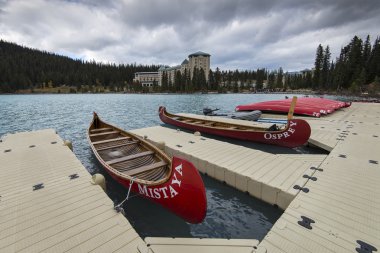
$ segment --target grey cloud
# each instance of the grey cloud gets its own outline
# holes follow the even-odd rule
[[[218,66],[224,69],[242,69],[263,67],[274,68],[281,66],[285,69],[293,70],[312,66],[316,48],[319,43],[330,44],[333,54],[338,54],[341,46],[348,43],[355,34],[362,36],[369,34],[376,36],[379,31],[377,26],[380,22],[380,0],[355,0],[319,0],[313,1],[295,0],[269,1],[253,0],[221,0],[215,1],[193,0],[117,0],[110,1],[94,0],[56,0],[14,1],[0,0],[0,34],[19,43],[47,50],[69,52],[85,58],[105,61],[165,64],[179,64],[190,53],[200,50],[212,54],[212,67]]]
[[[154,27],[162,25],[170,25],[175,24],[182,27],[196,22],[203,21],[208,23],[208,25],[223,25],[235,19],[244,18],[253,15],[262,14],[270,10],[272,1],[253,1],[247,0],[231,1],[227,0],[211,1],[204,1],[198,0],[194,1],[186,0],[174,0],[176,1],[166,0],[159,1],[151,0],[144,1],[128,1],[127,3],[119,5],[123,14],[123,19],[127,24],[132,25],[151,27]]]

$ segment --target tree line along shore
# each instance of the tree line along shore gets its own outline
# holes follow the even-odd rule
[[[208,80],[205,79],[203,69],[194,71],[192,78],[187,74],[175,73],[174,83],[163,75],[162,86],[156,84],[149,88],[133,82],[135,72],[156,72],[160,65],[122,64],[107,64],[90,61],[78,60],[48,52],[17,45],[17,44],[0,40],[0,87],[0,93],[106,93],[111,92],[144,93],[150,92],[161,93],[176,93],[211,92],[215,93],[240,92],[289,92],[302,90],[311,93],[316,92],[343,95],[358,95],[363,94],[376,97],[380,91],[380,38],[376,38],[373,45],[369,36],[364,40],[355,35],[348,45],[342,47],[338,58],[332,59],[329,45],[317,47],[313,69],[307,69],[297,72],[284,72],[281,67],[277,70],[270,70],[263,68],[252,70],[221,70],[217,67],[214,71],[210,70]]]

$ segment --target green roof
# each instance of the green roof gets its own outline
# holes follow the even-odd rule
[[[204,56],[209,57],[212,55],[199,51],[198,52],[191,54],[187,57],[189,57]]]

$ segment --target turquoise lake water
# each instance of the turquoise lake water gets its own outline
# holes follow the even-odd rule
[[[236,105],[276,99],[283,99],[285,95],[281,94],[272,95],[264,94],[215,94],[175,95],[111,94],[61,94],[59,95],[0,95],[0,136],[10,133],[50,128],[55,129],[62,138],[72,141],[75,154],[91,174],[100,173],[105,174],[107,181],[107,193],[115,203],[119,203],[125,198],[127,190],[107,176],[93,155],[86,138],[86,130],[92,118],[92,112],[96,111],[103,120],[127,130],[162,125],[158,115],[158,107],[162,105],[166,106],[169,112],[176,113],[183,112],[201,114],[204,107],[214,107],[221,108],[220,112],[232,112]],[[204,180],[208,202],[208,209],[206,218],[203,223],[195,225],[187,223],[159,206],[139,197],[132,197],[124,206],[126,216],[141,236],[200,237],[235,238],[247,238],[262,239],[282,213],[282,211],[272,206],[262,202],[206,176],[202,176]],[[306,152],[302,151],[290,151],[293,152]]]

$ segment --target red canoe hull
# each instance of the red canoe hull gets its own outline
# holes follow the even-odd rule
[[[254,107],[255,109],[253,110],[259,110],[263,112],[271,112],[284,113],[288,113],[290,107],[290,103],[289,105],[283,104],[268,103],[264,104],[259,104],[241,105],[236,107],[236,111],[251,111]],[[319,118],[321,115],[321,111],[315,108],[305,107],[295,107],[294,112],[295,114],[302,115],[310,116]]]
[[[255,131],[237,130],[221,128],[216,128],[198,125],[190,124],[176,120],[166,114],[166,110],[165,107],[160,107],[159,111],[159,115],[162,122],[173,125],[183,128],[204,133],[237,139],[241,140],[250,141],[292,148],[296,147],[301,146],[307,142],[309,138],[311,133],[311,129],[309,124],[305,120],[297,119],[293,119],[288,121],[286,128],[280,131],[265,131],[264,129],[261,131]]]
[[[319,117],[323,114],[328,114],[332,113],[340,108],[349,106],[350,104],[345,102],[337,101],[321,98],[310,98],[298,98],[297,104],[294,110],[295,114],[315,117]],[[246,111],[259,110],[265,112],[287,113],[290,107],[291,101],[290,99],[286,99],[282,100],[278,100],[261,102],[250,104],[237,106],[235,110],[238,111]]]
[[[203,221],[206,215],[207,209],[207,202],[204,184],[202,179],[199,173],[192,163],[177,157],[173,157],[172,162],[172,174],[169,180],[163,184],[151,186],[135,183],[137,182],[132,183],[132,192],[136,193],[164,207],[190,223],[199,223]],[[131,181],[121,178],[109,171],[109,174],[118,182],[128,189]]]

